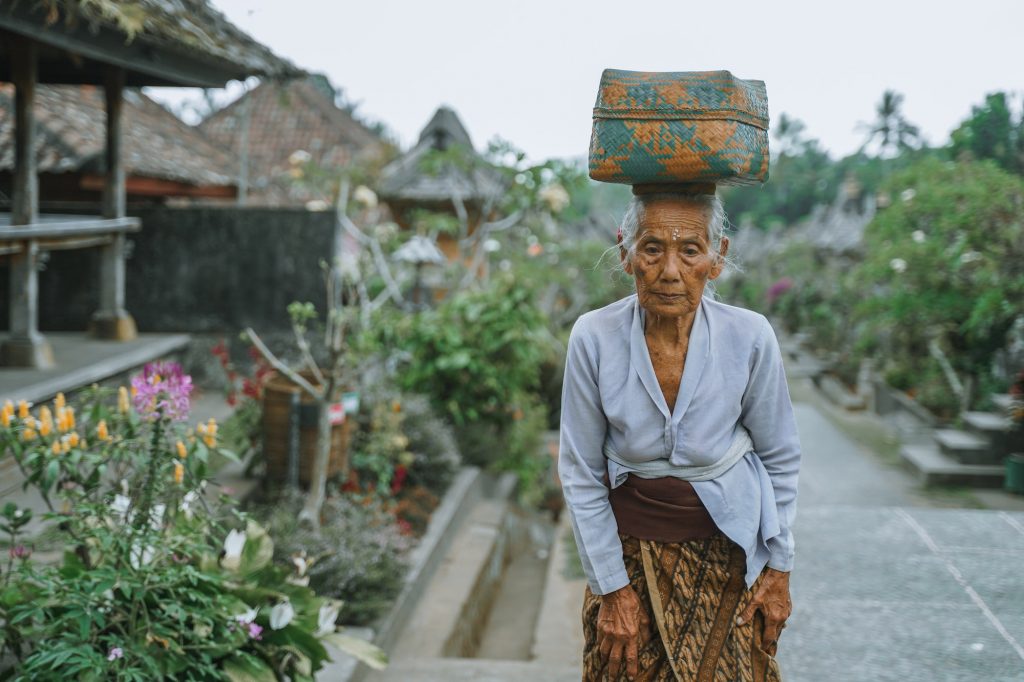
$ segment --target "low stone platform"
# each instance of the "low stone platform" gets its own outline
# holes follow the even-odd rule
[[[59,333],[49,332],[46,337],[53,349],[57,362],[54,368],[46,370],[28,368],[0,367],[0,402],[6,399],[39,402],[53,397],[59,392],[69,392],[128,372],[149,362],[184,351],[191,338],[186,334],[141,334],[133,341],[110,341],[94,339],[80,332]]]

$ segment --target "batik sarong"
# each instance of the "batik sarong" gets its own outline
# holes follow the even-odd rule
[[[743,550],[720,532],[713,537],[679,542],[657,542],[620,534],[626,568],[632,586],[649,617],[649,627],[640,626],[638,682],[782,682],[775,659],[762,648],[763,619],[760,613],[741,627],[736,624],[736,618],[747,606],[761,579],[748,591],[745,586],[745,556]],[[607,670],[607,661],[597,644],[597,622],[601,599],[587,588],[584,602],[583,619],[585,641],[583,671],[583,682],[610,682],[627,680],[625,659],[618,677],[611,679]]]

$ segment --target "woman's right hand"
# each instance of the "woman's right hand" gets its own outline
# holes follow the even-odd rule
[[[631,585],[627,585],[618,590],[602,596],[597,621],[597,645],[608,662],[609,677],[613,679],[619,674],[624,661],[627,676],[632,679],[639,674],[638,657],[641,626],[645,629],[649,626],[649,618]]]

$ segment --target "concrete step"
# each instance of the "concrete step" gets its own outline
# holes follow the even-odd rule
[[[1003,456],[994,450],[990,441],[973,433],[955,429],[937,429],[933,435],[934,439],[942,453],[963,464],[974,465],[1001,464]]]
[[[987,440],[992,446],[994,451],[1003,457],[1017,451],[1024,451],[1024,433],[1012,422],[1006,414],[987,412],[973,411],[963,413],[963,419],[967,430]]]
[[[926,486],[941,485],[957,485],[986,488],[997,488],[1002,486],[1005,476],[1005,467],[1001,465],[964,464],[946,455],[933,445],[904,445],[899,452],[905,464],[917,474],[921,483]]]
[[[580,682],[581,668],[574,666],[554,665],[544,662],[506,661],[479,659],[421,659],[394,663],[385,670],[375,674],[372,679],[376,682],[524,682],[528,681],[545,682]]]
[[[1005,413],[1009,411],[1014,400],[1010,394],[996,394],[992,396],[992,400],[996,408]]]
[[[847,410],[854,411],[865,409],[865,403],[864,398],[850,391],[848,387],[837,378],[827,374],[823,374],[815,378],[817,384],[822,393],[831,401],[835,404]]]

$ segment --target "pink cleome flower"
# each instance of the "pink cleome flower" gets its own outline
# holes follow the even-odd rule
[[[248,633],[251,639],[258,640],[262,640],[261,634],[263,630],[262,626],[251,622],[247,624],[248,629]]]
[[[180,364],[175,362],[146,363],[142,373],[132,378],[132,386],[134,390],[134,405],[137,412],[145,418],[152,420],[165,418],[176,421],[182,421],[188,418],[192,385],[191,377],[183,372]]]

